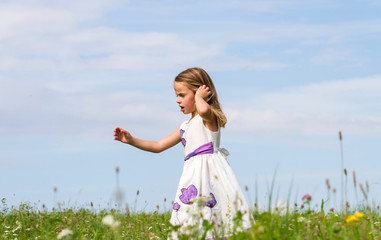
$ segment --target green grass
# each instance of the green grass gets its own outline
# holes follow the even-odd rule
[[[0,239],[56,239],[61,231],[67,229],[73,232],[64,239],[167,239],[172,228],[169,223],[170,212],[159,213],[155,212],[150,213],[140,212],[128,214],[112,209],[108,211],[104,210],[99,212],[86,209],[67,209],[48,211],[42,211],[36,210],[26,204],[22,204],[16,209],[8,209],[3,201],[3,208],[0,212]],[[267,211],[263,212],[253,211],[255,222],[250,230],[245,232],[234,232],[230,239],[381,239],[381,219],[378,210],[356,209],[361,212],[365,215],[353,219],[358,221],[346,222],[347,217],[356,213],[348,209],[347,213],[331,211],[327,212],[296,208],[282,214],[276,211]],[[113,222],[107,224],[103,221],[108,214],[112,216]],[[181,239],[190,239],[185,234]],[[213,227],[206,223],[204,228]],[[192,239],[198,239],[195,234]]]

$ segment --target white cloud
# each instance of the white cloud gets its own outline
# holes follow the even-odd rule
[[[322,51],[318,54],[312,57],[310,60],[312,63],[325,66],[332,66],[338,64],[336,63],[344,62],[351,65],[351,66],[360,64],[359,63],[359,62],[349,50],[344,50],[334,49],[330,48],[332,49],[326,49]]]
[[[0,31],[1,41],[0,50],[3,54],[0,58],[0,69],[13,72],[40,72],[46,70],[53,70],[59,72],[67,72],[96,69],[119,70],[152,70],[175,69],[204,64],[214,65],[214,69],[223,69],[217,65],[223,65],[231,69],[246,69],[271,71],[282,69],[288,65],[274,61],[253,61],[224,54],[228,43],[217,35],[213,37],[201,35],[193,38],[185,34],[158,32],[131,32],[101,25],[102,15],[106,13],[106,9],[111,8],[111,4],[106,1],[98,0],[86,8],[87,4],[75,3],[65,4],[61,0],[53,3],[47,1],[21,2],[1,4],[0,17]],[[245,33],[245,38],[249,37]]]
[[[238,133],[245,132],[258,133],[264,136],[268,134],[275,135],[293,135],[297,134],[318,135],[325,135],[335,133],[342,130],[348,133],[357,134],[381,133],[381,117],[358,115],[347,115],[321,114],[310,114],[302,112],[281,112],[270,110],[259,110],[261,111],[249,110],[243,111],[228,109],[227,112],[230,118],[229,129],[230,133]]]
[[[124,123],[133,124],[144,123],[153,124],[152,115],[157,115],[169,121],[176,115],[166,104],[164,112],[159,104],[163,99],[158,94],[147,97],[147,93],[130,90],[111,90],[87,91],[86,87],[94,83],[100,79],[81,79],[81,75],[75,75],[76,71],[129,70],[165,70],[180,69],[194,65],[201,65],[213,71],[226,71],[238,69],[246,69],[260,71],[277,71],[293,64],[269,60],[265,61],[247,59],[226,53],[228,43],[236,41],[287,41],[298,39],[302,42],[314,41],[319,44],[338,44],[346,37],[363,35],[380,32],[376,21],[369,21],[328,25],[294,24],[285,24],[281,25],[248,23],[231,36],[213,33],[209,35],[192,38],[185,34],[163,32],[130,32],[126,30],[108,27],[101,24],[102,16],[111,6],[108,1],[99,0],[74,3],[68,3],[64,1],[20,1],[0,4],[0,67],[9,77],[13,73],[34,72],[33,76],[0,78],[2,85],[0,97],[0,111],[7,116],[2,119],[3,131],[13,132],[12,126],[26,126],[33,134],[48,128],[66,132],[80,132],[85,135],[93,129],[100,129],[104,124],[122,119],[129,119]],[[353,129],[357,132],[368,131],[372,126],[378,131],[379,116],[370,111],[379,107],[380,77],[364,79],[356,79],[305,86],[272,93],[265,93],[254,98],[248,103],[252,108],[228,110],[234,123],[238,126],[237,132],[247,127],[253,131],[269,131],[273,129],[288,132],[292,129],[303,133],[316,132],[327,132],[341,125]],[[340,61],[355,62],[355,58],[350,58],[351,52],[330,48],[311,60],[316,63],[334,64]],[[267,10],[276,9],[277,2],[272,1]],[[249,24],[254,31],[241,31]],[[250,3],[244,1],[237,5],[237,9]],[[253,7],[267,4],[263,2],[256,2]],[[296,53],[293,48],[285,53]],[[67,73],[72,74],[70,79],[65,78]],[[305,50],[298,48],[297,53]]]
[[[288,89],[278,92],[269,93],[254,97],[245,106],[249,105],[253,108],[233,109],[228,107],[227,112],[230,119],[229,127],[231,131],[244,132],[250,131],[265,134],[269,133],[286,134],[328,134],[342,130],[351,133],[361,134],[370,133],[381,134],[381,117],[380,112],[375,110],[381,108],[381,76],[358,79],[353,79],[328,82]]]
[[[0,93],[0,131],[3,136],[34,136],[67,137],[104,138],[106,134],[112,136],[113,127],[120,126],[144,133],[151,131],[158,125],[162,126],[153,132],[152,136],[165,136],[177,128],[181,121],[181,114],[176,112],[177,106],[174,99],[169,96],[164,97],[157,93],[150,93],[137,90],[87,90],[83,86],[76,87],[76,83],[68,83],[67,89],[43,79],[38,80],[13,82],[7,78],[1,77],[0,82],[2,86]],[[72,85],[77,89],[73,91],[68,86]]]

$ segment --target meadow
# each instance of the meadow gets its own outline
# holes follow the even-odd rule
[[[54,209],[50,210],[44,209],[38,210],[24,202],[17,207],[7,208],[6,199],[2,199],[2,209],[0,213],[0,239],[167,239],[172,231],[177,231],[177,227],[169,225],[170,211],[160,212],[156,211],[152,212],[130,212],[130,209],[113,209],[97,211],[91,209],[81,208]],[[252,209],[252,215],[255,221],[249,231],[234,231],[229,234],[229,239],[381,239],[381,221],[379,207],[370,208],[366,205],[360,206],[356,209],[350,209],[348,203],[344,211],[337,211],[332,208],[327,211],[323,200],[320,207],[313,209],[310,205],[312,196],[305,194],[300,205],[296,203],[290,205],[285,202],[279,201],[271,208],[265,210],[257,208],[255,203]],[[179,239],[205,239],[202,234],[206,231],[213,231],[214,226],[205,220],[202,224],[202,231],[200,232],[198,227],[194,228],[189,234],[180,235]],[[235,228],[240,226],[240,216],[236,216],[234,220]],[[216,240],[224,236],[215,236]]]
[[[354,204],[347,202],[348,173],[344,166],[343,154],[341,154],[341,203],[339,209],[334,209],[330,199],[339,192],[330,186],[329,179],[326,180],[327,194],[325,198],[311,196],[308,192],[295,202],[290,202],[291,188],[290,190],[288,200],[273,199],[273,193],[276,171],[269,189],[268,203],[262,205],[258,204],[257,194],[250,213],[254,219],[249,230],[240,231],[242,213],[238,213],[234,218],[232,229],[224,233],[217,233],[214,225],[201,217],[198,225],[189,227],[187,234],[179,233],[179,226],[172,226],[169,222],[171,211],[159,211],[159,205],[156,211],[149,212],[136,210],[137,197],[133,209],[126,205],[121,209],[121,204],[115,205],[115,208],[101,209],[96,209],[91,202],[88,207],[65,207],[58,203],[56,207],[48,210],[44,205],[38,206],[26,202],[16,206],[8,206],[7,199],[1,198],[0,219],[0,239],[135,239],[168,239],[173,233],[177,233],[179,239],[205,239],[206,233],[212,233],[214,239],[239,239],[360,239],[381,239],[381,227],[380,206],[374,203],[369,204],[369,183],[362,184],[356,181],[355,171],[352,172],[353,184],[356,200]],[[119,168],[116,167],[117,185],[119,187]],[[341,144],[341,153],[343,152],[341,131],[339,137]],[[246,192],[249,188],[245,187]],[[55,187],[54,192],[58,191]],[[193,204],[197,204],[196,200]]]

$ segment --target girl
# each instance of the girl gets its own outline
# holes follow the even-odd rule
[[[192,226],[198,226],[204,218],[214,225],[214,231],[206,233],[208,237],[229,233],[233,226],[233,219],[239,210],[242,215],[241,227],[247,230],[250,226],[250,212],[242,191],[232,170],[226,159],[228,153],[226,149],[219,148],[220,142],[220,127],[224,127],[227,121],[226,117],[220,107],[216,90],[210,76],[202,68],[191,68],[182,72],[175,78],[174,87],[177,97],[177,102],[183,114],[191,114],[190,120],[184,122],[170,135],[157,142],[139,139],[134,137],[124,129],[117,127],[114,132],[115,139],[143,150],[157,153],[167,149],[181,142],[184,148],[184,165],[173,207],[172,215],[170,221],[172,225],[181,225],[180,232],[185,233]],[[172,238],[177,238],[176,234],[172,234]]]

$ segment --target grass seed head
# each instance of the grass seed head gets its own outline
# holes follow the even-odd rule
[[[364,188],[362,184],[360,183],[359,185],[361,190],[363,194],[365,199],[367,200],[367,193],[366,193]]]
[[[130,214],[129,206],[127,202],[125,205],[126,215],[129,216]]]
[[[326,182],[327,188],[330,189],[331,188],[328,177],[326,180]]]

